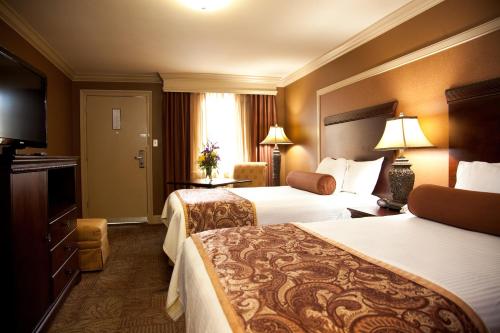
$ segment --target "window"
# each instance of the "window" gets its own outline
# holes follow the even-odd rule
[[[220,147],[219,152],[221,158],[217,172],[219,177],[223,176],[228,177],[232,176],[233,169],[235,164],[249,159],[248,138],[249,132],[247,128],[249,123],[248,115],[245,108],[240,107],[239,95],[230,93],[205,93],[201,94],[196,94],[192,107],[192,130],[193,136],[192,169],[194,177],[201,177],[200,168],[195,164],[201,148],[208,140],[215,143]]]

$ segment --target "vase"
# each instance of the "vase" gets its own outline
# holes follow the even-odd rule
[[[206,176],[211,182],[212,178],[212,167],[206,167],[205,170]]]

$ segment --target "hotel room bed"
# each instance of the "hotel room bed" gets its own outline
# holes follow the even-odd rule
[[[389,217],[375,217],[345,221],[341,223],[317,222],[318,223],[297,224],[301,228],[337,242],[369,257],[423,278],[450,292],[466,303],[481,319],[491,332],[500,332],[500,237],[461,229],[419,218],[408,213]],[[176,266],[180,299],[185,308],[187,332],[231,332],[231,328],[200,254],[191,237],[185,242],[183,251]],[[182,315],[182,307],[178,303],[169,309],[169,313],[174,317]],[[259,301],[255,299],[246,299],[249,308]],[[237,229],[224,229],[234,231],[234,240],[239,238]],[[176,296],[169,289],[169,300]],[[220,263],[224,258],[217,259]]]
[[[330,195],[320,195],[286,186],[274,187],[234,188],[228,190],[254,203],[257,215],[257,220],[259,225],[284,223],[292,221],[301,222],[335,220],[350,218],[350,213],[347,207],[359,210],[372,210],[378,207],[376,203],[379,198],[373,195],[366,195],[341,192]],[[171,194],[167,199],[162,215],[162,218],[168,228],[163,246],[163,250],[174,263],[186,237],[185,212],[177,196]]]
[[[340,191],[343,184],[338,184],[338,191],[331,195],[319,195],[287,186],[275,187],[243,188],[228,189],[234,193],[252,202],[256,211],[258,225],[274,224],[289,222],[303,222],[344,219],[350,217],[350,213],[347,208],[370,212],[379,207],[376,203],[379,197],[369,194],[356,194]],[[388,178],[387,174],[394,157],[394,152],[382,152],[373,150],[384,130],[386,118],[393,116],[397,105],[397,101],[386,103],[352,111],[329,117],[325,119],[325,140],[329,149],[325,152],[326,156],[339,157],[360,161],[369,161],[384,157],[377,180],[375,175],[376,182],[370,190],[361,193],[385,193],[389,192]],[[183,242],[186,238],[185,213],[179,198],[173,193],[168,196],[161,216],[168,229],[163,248],[171,261],[175,263]]]
[[[292,229],[318,236],[311,244],[326,241],[370,263],[384,267],[404,278],[413,276],[414,281],[441,295],[463,313],[475,327],[458,328],[462,331],[481,331],[500,332],[500,231],[497,223],[499,211],[498,195],[485,207],[482,199],[476,200],[475,209],[465,200],[469,204],[459,204],[463,213],[445,213],[454,204],[449,198],[437,204],[425,194],[420,207],[431,207],[438,216],[451,216],[460,221],[451,224],[460,226],[472,224],[475,231],[486,216],[490,215],[488,225],[497,229],[493,234],[466,230],[418,217],[408,213],[395,216],[345,220],[332,223],[327,221],[244,228],[251,230],[242,238],[237,229],[226,229],[198,234],[184,242],[183,250],[175,267],[167,300],[167,311],[173,319],[185,313],[188,332],[231,332],[236,318],[228,308],[227,297],[224,307],[219,301],[222,290],[220,284],[214,289],[213,277],[218,273],[212,264],[207,271],[202,255],[207,261],[212,250],[212,261],[222,269],[225,287],[250,271],[225,261],[236,253],[243,257],[252,256],[255,263],[288,263],[279,257],[272,261],[273,252],[255,252],[245,247],[249,238],[258,244],[261,238],[258,230],[269,230],[266,236],[270,245],[280,240],[276,236]],[[450,130],[449,186],[455,186],[458,161],[484,161],[498,164],[500,154],[498,101],[500,97],[500,78],[445,91],[449,106]],[[333,317],[340,326],[352,319],[357,306],[370,305],[377,290],[389,285],[404,286],[399,278],[388,278],[391,274],[380,274],[378,268],[351,272],[359,275],[357,280],[375,287],[375,293],[366,301],[337,303]],[[300,309],[303,301],[324,302],[327,294],[301,294],[295,298],[287,296],[291,286],[282,283],[283,291],[276,296],[267,293],[267,300],[276,305],[276,300],[285,302],[293,310]],[[442,326],[441,331],[456,329],[457,317],[439,307],[429,317]],[[425,318],[409,310],[402,319],[411,326],[409,331],[419,331],[416,326],[428,332]],[[325,316],[315,316],[316,308],[309,307],[307,311],[295,315],[309,317],[307,324],[318,324],[314,331],[321,331]],[[237,304],[250,320],[256,312],[245,313],[245,309],[256,309],[262,300],[239,298]],[[316,268],[312,264],[309,279],[313,279],[319,274],[321,280],[333,274],[328,269]],[[242,293],[250,292],[249,286],[267,277],[263,274],[243,283]],[[378,307],[390,314],[399,313],[387,307],[383,294]],[[305,244],[305,257],[314,260],[316,252],[307,253],[313,248]],[[362,261],[349,260],[340,264],[352,267]],[[308,270],[291,269],[292,274],[307,274]],[[279,326],[278,322],[270,320],[259,324]],[[242,245],[240,249],[232,248],[233,244]],[[295,246],[302,247],[302,242],[295,242]],[[383,328],[397,328],[389,324]],[[264,331],[270,326],[259,326]],[[421,296],[430,294],[426,290]],[[336,275],[343,278],[347,275]]]

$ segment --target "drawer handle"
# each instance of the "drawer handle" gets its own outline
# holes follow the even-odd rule
[[[67,220],[63,222],[63,223],[66,228],[70,228],[72,225],[72,220]]]
[[[50,233],[46,233],[48,234],[45,236],[46,241],[49,243],[52,241],[52,238]]]
[[[64,247],[65,251],[69,252],[73,250],[73,247],[70,245],[65,245]]]
[[[73,269],[71,268],[67,268],[65,271],[65,275],[69,276],[73,274]]]

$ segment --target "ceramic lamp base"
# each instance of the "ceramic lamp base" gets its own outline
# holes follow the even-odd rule
[[[275,145],[272,155],[273,166],[272,173],[272,185],[275,186],[279,186],[280,184],[280,178],[281,160],[281,156],[280,151],[277,145]]]
[[[389,171],[389,178],[390,186],[392,194],[392,199],[391,201],[395,204],[401,204],[401,206],[407,203],[409,194],[413,188],[414,183],[415,179],[415,174],[411,169],[411,165],[408,160],[403,156],[399,156],[395,161]]]

